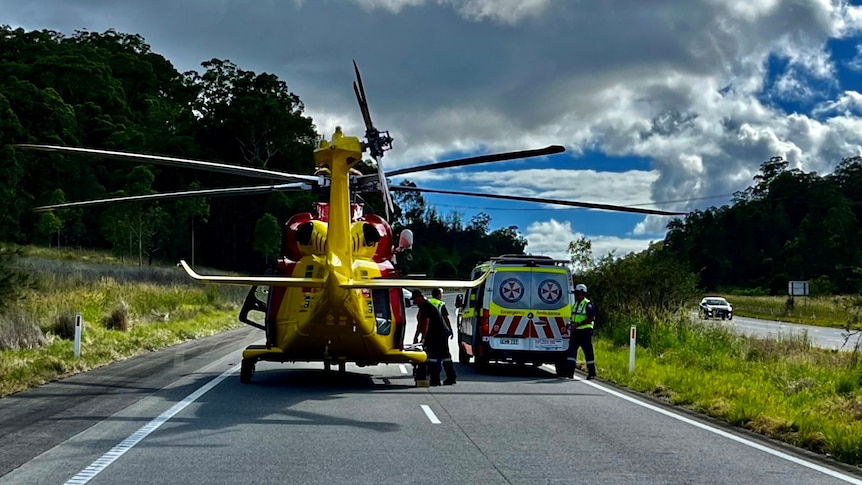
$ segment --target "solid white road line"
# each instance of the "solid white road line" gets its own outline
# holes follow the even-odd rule
[[[840,480],[858,485],[862,485],[862,481],[856,478],[792,455],[780,451],[695,420],[637,399],[605,387],[593,381],[588,381],[576,376],[575,379],[602,391],[637,405],[723,437],[783,459],[817,471]],[[542,367],[554,371],[550,366],[543,365]]]
[[[163,424],[214,387],[240,367],[237,365],[230,368],[164,412],[124,440],[65,483],[67,485],[83,485],[93,478]]]
[[[406,374],[408,373],[406,368],[404,364],[400,364],[399,367],[400,370],[402,374]]]
[[[422,404],[421,407],[430,421],[434,424],[440,424],[441,422],[437,417],[433,411],[431,410],[430,406]]]

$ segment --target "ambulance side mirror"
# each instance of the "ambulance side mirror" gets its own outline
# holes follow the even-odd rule
[[[461,308],[464,306],[464,302],[463,295],[461,294],[456,295],[455,306],[457,308]]]

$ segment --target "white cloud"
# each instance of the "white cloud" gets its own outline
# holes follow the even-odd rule
[[[469,172],[443,171],[435,172],[420,172],[403,176],[421,186],[426,186],[430,182],[453,184],[479,192],[497,194],[621,205],[647,205],[652,202],[650,188],[660,175],[658,171],[631,170],[624,172],[612,172],[589,170],[578,170],[525,168],[516,170]]]
[[[644,250],[653,242],[660,238],[647,239],[637,238],[622,238],[614,236],[588,235],[573,230],[570,222],[566,221],[561,222],[553,218],[547,221],[538,221],[529,225],[524,236],[528,239],[529,243],[525,251],[533,254],[550,256],[556,259],[569,259],[567,252],[569,242],[585,237],[591,241],[594,258],[598,259],[612,253],[616,256],[624,256],[632,252],[639,252]]]

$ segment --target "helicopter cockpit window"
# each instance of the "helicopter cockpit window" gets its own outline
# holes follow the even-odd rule
[[[385,289],[373,289],[372,294],[374,313],[377,324],[377,335],[390,335],[392,328],[392,317],[389,298],[389,290]]]

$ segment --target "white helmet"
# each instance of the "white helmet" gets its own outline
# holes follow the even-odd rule
[[[582,292],[587,293],[587,288],[585,284],[577,284],[575,288],[575,292]]]

